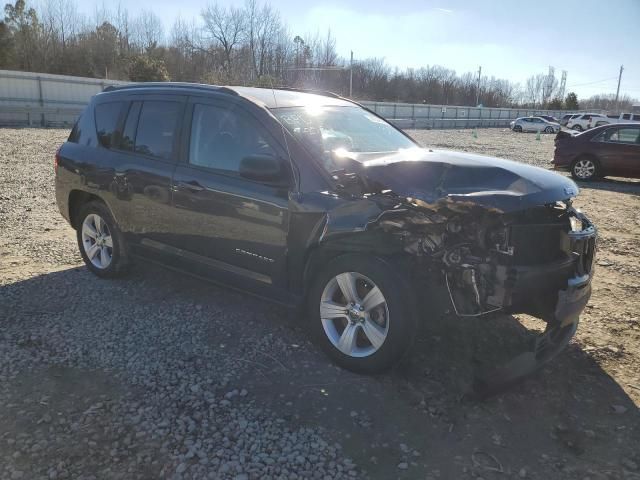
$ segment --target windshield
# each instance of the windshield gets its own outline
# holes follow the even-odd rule
[[[274,114],[293,135],[322,160],[324,166],[330,172],[341,169],[340,158],[362,159],[362,157],[370,158],[378,154],[385,154],[418,147],[414,142],[380,118],[357,106],[312,106],[304,107],[276,108],[271,110]]]

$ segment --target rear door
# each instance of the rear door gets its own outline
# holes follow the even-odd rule
[[[532,118],[532,122],[533,130],[537,132],[539,132],[543,131],[546,126],[546,123],[540,118]]]
[[[176,169],[173,178],[173,204],[179,227],[175,229],[176,235],[166,242],[195,261],[229,273],[237,280],[244,278],[267,285],[284,286],[289,218],[288,202],[290,170],[287,154],[280,142],[244,107],[229,101],[195,97],[189,101],[186,123],[190,126],[185,136],[184,159]],[[239,175],[240,160],[248,155],[268,155],[281,159],[286,172],[280,184],[251,181]]]
[[[112,196],[114,213],[122,230],[136,243],[143,238],[162,238],[171,226],[171,177],[176,165],[180,131],[180,122],[185,107],[186,97],[173,95],[133,95],[126,98],[127,104],[120,135],[112,141],[110,164],[112,180],[110,190]]]

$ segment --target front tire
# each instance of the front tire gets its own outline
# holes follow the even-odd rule
[[[581,125],[577,124],[572,127],[573,130],[581,132],[583,131],[583,129]]]
[[[547,127],[546,127],[544,131],[545,131],[545,133],[549,134],[554,133],[554,128],[550,126],[549,126]]]
[[[394,366],[409,350],[415,335],[416,323],[413,295],[409,283],[397,268],[376,257],[350,254],[334,258],[316,278],[309,294],[309,303],[311,324],[309,329],[315,340],[333,361],[343,368],[359,373],[380,373]]]
[[[598,161],[590,157],[581,157],[575,160],[574,160],[571,166],[571,175],[575,180],[584,181],[590,181],[598,177],[600,173],[600,167]]]
[[[523,130],[522,127],[523,126],[517,125],[516,126],[515,125],[513,129],[514,131],[514,132],[518,133],[522,133]]]
[[[86,204],[80,210],[76,227],[78,245],[82,257],[89,270],[96,275],[103,278],[113,278],[125,274],[130,264],[124,239],[114,219],[106,205],[100,202],[93,201]]]

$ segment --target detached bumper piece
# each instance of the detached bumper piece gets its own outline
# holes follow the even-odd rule
[[[591,293],[591,283],[596,250],[597,230],[580,212],[571,211],[582,223],[582,230],[569,232],[569,250],[573,258],[571,274],[565,282],[565,288],[557,291],[557,300],[551,314],[544,319],[547,323],[546,331],[536,337],[530,350],[515,357],[503,365],[486,372],[481,372],[476,375],[471,396],[480,399],[488,397],[502,391],[527,376],[533,373],[552,359],[565,348],[577,330],[579,316],[588,303]]]

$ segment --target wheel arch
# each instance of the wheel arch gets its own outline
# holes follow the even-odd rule
[[[350,255],[356,255],[364,257],[372,257],[384,263],[390,268],[395,270],[409,285],[413,277],[412,266],[412,257],[409,253],[402,251],[386,251],[382,249],[371,246],[369,248],[360,246],[356,247],[350,247],[343,245],[341,241],[332,241],[325,244],[320,244],[310,248],[306,255],[306,259],[302,273],[302,292],[303,304],[307,302],[309,293],[314,279],[328,263],[340,257]],[[409,289],[415,307],[417,301],[417,297],[414,292]]]
[[[69,219],[71,224],[74,229],[77,229],[78,223],[80,219],[78,217],[83,205],[93,201],[96,201],[101,203],[111,210],[103,199],[96,195],[85,191],[76,189],[70,191],[68,198]]]

